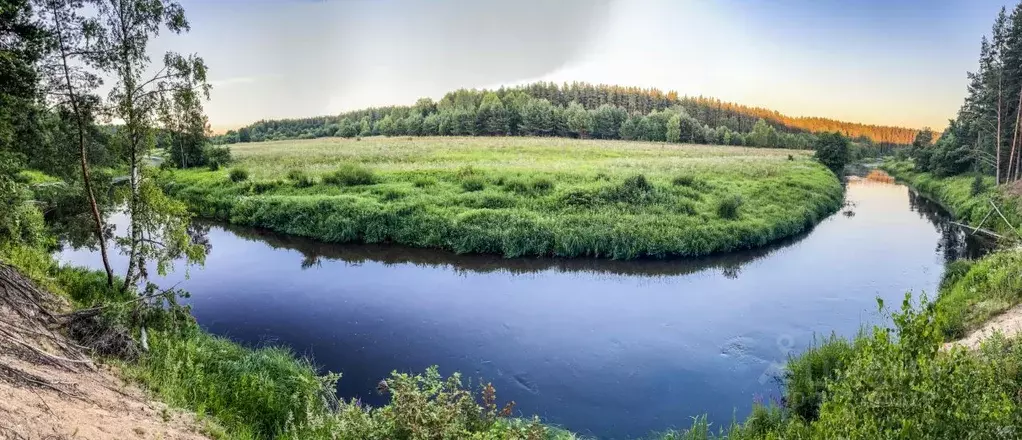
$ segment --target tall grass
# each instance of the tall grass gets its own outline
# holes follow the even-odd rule
[[[167,192],[183,200],[202,216],[333,242],[392,242],[464,252],[498,253],[510,257],[529,255],[620,258],[695,256],[755,247],[805,231],[840,206],[843,193],[837,177],[799,152],[795,161],[788,161],[789,150],[775,150],[689,146],[664,146],[633,142],[589,141],[556,139],[440,138],[388,139],[372,138],[358,142],[333,139],[234,146],[238,165],[250,170],[255,181],[274,181],[300,170],[318,183],[307,184],[291,178],[282,185],[257,191],[223,178],[223,173],[199,170],[177,171],[165,180]]]

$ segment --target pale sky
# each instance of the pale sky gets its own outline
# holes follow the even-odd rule
[[[957,112],[967,87],[966,71],[976,69],[980,37],[988,32],[998,9],[1009,0],[786,0],[608,0],[422,1],[400,0],[303,1],[183,0],[193,31],[183,36],[160,36],[151,48],[154,55],[169,49],[205,57],[214,89],[205,107],[214,128],[233,127],[264,119],[318,116],[372,106],[410,104],[423,95],[437,99],[449,90],[521,84],[538,80],[573,81],[652,87],[775,109],[785,114],[818,116],[869,123],[942,128]]]

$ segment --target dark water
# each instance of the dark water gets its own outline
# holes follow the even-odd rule
[[[688,426],[693,416],[705,413],[718,426],[747,413],[754,399],[775,399],[779,393],[775,378],[789,354],[804,349],[818,335],[852,335],[863,325],[884,321],[876,311],[876,297],[897,305],[906,291],[934,293],[946,262],[976,253],[979,248],[958,229],[946,224],[941,209],[898,185],[852,179],[848,186],[847,206],[807,234],[769,248],[698,260],[621,262],[584,260],[520,259],[463,255],[393,246],[334,245],[247,229],[205,225],[211,249],[204,268],[193,268],[180,286],[190,291],[194,315],[207,330],[250,344],[280,343],[312,357],[327,370],[343,373],[339,394],[381,404],[374,386],[392,370],[418,372],[436,363],[444,374],[460,370],[468,379],[494,382],[500,400],[514,399],[521,414],[535,414],[577,432],[608,438],[634,437],[673,426]],[[100,259],[88,250],[62,252],[62,259],[98,268]],[[180,272],[159,283],[168,285],[184,279]],[[122,268],[127,264],[121,255],[114,261]]]

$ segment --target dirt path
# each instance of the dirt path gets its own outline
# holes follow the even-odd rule
[[[1014,337],[1022,334],[1022,305],[1018,305],[997,316],[983,324],[979,329],[975,330],[962,339],[945,344],[945,348],[955,344],[961,345],[971,349],[979,348],[982,341],[998,332],[1007,337]]]
[[[168,409],[162,404],[149,400],[139,388],[123,381],[109,368],[96,365],[78,346],[56,330],[62,318],[49,311],[64,309],[58,297],[41,290],[11,267],[0,262],[0,439],[205,439],[193,415]]]

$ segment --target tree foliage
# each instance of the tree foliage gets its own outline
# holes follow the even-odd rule
[[[741,134],[759,130],[757,140],[749,145],[797,148],[811,148],[814,132],[839,131],[862,144],[868,144],[879,151],[890,151],[893,146],[910,144],[916,130],[841,122],[820,118],[792,118],[764,109],[743,106],[703,97],[679,97],[677,93],[648,89],[578,83],[565,84],[537,83],[518,87],[493,90],[458,90],[448,93],[438,103],[424,97],[411,106],[378,107],[349,112],[338,115],[296,119],[259,121],[245,128],[251,141],[380,134],[397,136],[410,135],[488,135],[554,136],[607,139],[633,139],[667,142],[667,125],[672,113],[680,116],[680,131],[677,142],[746,145],[746,137]],[[238,129],[215,139],[221,143],[244,142]],[[410,118],[413,114],[422,116],[424,123],[421,128]],[[384,123],[386,134],[378,126],[388,115],[396,124]],[[358,125],[360,130],[347,128]],[[435,119],[425,123],[431,116]]]

